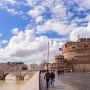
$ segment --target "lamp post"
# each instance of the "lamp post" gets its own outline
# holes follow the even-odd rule
[[[49,40],[48,43],[48,50],[47,61],[47,69],[48,71],[49,59]]]
[[[47,55],[47,70],[49,70],[48,65],[49,67],[49,56],[50,44],[48,40],[47,50],[48,48]],[[52,42],[53,45],[53,40],[51,40]]]

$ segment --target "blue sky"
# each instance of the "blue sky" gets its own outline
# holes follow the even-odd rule
[[[50,48],[50,62],[54,62],[54,56],[59,54],[62,53],[58,51],[58,47],[59,48],[67,41],[76,41],[78,36],[85,38],[90,38],[90,0],[0,0],[0,62],[17,61],[21,61],[27,63],[41,63],[43,60],[47,60],[47,49],[48,45],[47,42],[49,42]],[[53,46],[52,43],[52,39],[53,41]]]

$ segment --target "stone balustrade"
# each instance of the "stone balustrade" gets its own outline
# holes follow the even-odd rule
[[[39,90],[39,72],[36,72],[34,76],[19,90]]]

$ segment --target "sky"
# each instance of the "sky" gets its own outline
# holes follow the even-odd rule
[[[65,42],[72,41],[77,41],[79,35],[80,38],[90,38],[90,0],[0,0],[0,63],[13,62],[23,62],[27,64],[35,63],[38,64],[42,63],[44,61],[54,62],[54,56],[57,55],[61,54],[62,52],[58,50],[60,49]],[[48,49],[49,51],[49,61],[48,58]],[[48,48],[49,46],[49,50]]]

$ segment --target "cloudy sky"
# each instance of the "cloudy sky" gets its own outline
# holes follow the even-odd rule
[[[54,62],[54,57],[55,55],[59,55],[62,52],[58,50],[62,45],[64,43],[68,41],[76,41],[78,36],[85,38],[90,38],[90,0],[0,0],[0,63],[11,62],[18,61],[24,62],[28,64],[33,63],[40,63],[44,60],[47,60],[48,48],[48,42],[49,44],[49,62]]]

